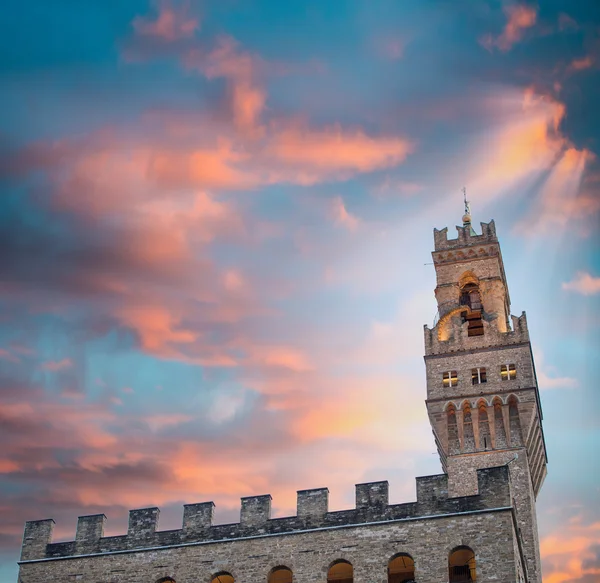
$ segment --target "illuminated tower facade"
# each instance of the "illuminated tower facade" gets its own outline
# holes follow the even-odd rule
[[[542,413],[525,311],[518,317],[510,315],[510,297],[494,221],[481,224],[481,234],[477,234],[471,224],[470,210],[467,202],[457,239],[447,239],[447,228],[435,230],[433,258],[437,282],[435,291],[438,307],[437,320],[433,328],[425,327],[425,357],[427,380],[427,409],[442,465],[448,476],[449,497],[477,495],[477,469],[507,465],[519,544],[523,545],[528,581],[542,583],[535,502],[545,477],[547,460],[542,425]]]

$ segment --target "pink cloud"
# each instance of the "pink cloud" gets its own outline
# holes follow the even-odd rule
[[[401,59],[403,56],[405,47],[407,43],[406,39],[399,37],[392,37],[389,36],[385,37],[378,37],[375,41],[376,52],[385,59],[395,61]]]
[[[312,369],[309,359],[302,351],[296,348],[288,346],[267,346],[253,345],[246,348],[249,354],[249,362],[255,365],[270,367],[280,367],[297,372],[307,371]]]
[[[16,356],[7,350],[5,349],[0,348],[0,359],[3,359],[7,361],[15,363],[19,363],[20,359]]]
[[[480,39],[480,43],[489,50],[496,48],[503,52],[510,50],[513,46],[523,38],[526,30],[534,26],[537,20],[537,9],[533,7],[522,4],[510,4],[505,6],[504,12],[507,18],[507,22],[501,34],[496,37],[490,34],[484,36]]]
[[[413,144],[406,139],[394,137],[370,137],[361,130],[345,130],[338,125],[331,126],[315,130],[294,123],[274,131],[268,147],[268,154],[285,165],[281,178],[292,175],[295,181],[305,185],[329,179],[343,179],[362,172],[367,172],[400,164],[413,149]],[[278,175],[273,176],[276,181]]]
[[[359,224],[359,219],[355,216],[349,213],[341,196],[337,196],[332,201],[331,208],[333,217],[335,221],[350,230],[355,230]]]
[[[42,363],[41,366],[43,369],[51,372],[55,372],[66,369],[70,368],[74,365],[70,358],[65,358],[58,361],[47,361]]]
[[[573,60],[568,67],[569,70],[574,71],[581,71],[590,68],[594,65],[594,58],[590,55],[586,55],[586,56]]]
[[[558,24],[560,32],[569,31],[575,31],[579,29],[579,27],[576,21],[566,13],[560,13],[558,19]]]
[[[263,130],[260,126],[260,117],[265,107],[266,99],[266,93],[259,80],[266,67],[266,63],[257,56],[242,50],[236,40],[228,36],[223,36],[218,39],[217,46],[211,51],[207,53],[196,49],[191,50],[184,59],[185,65],[189,68],[199,70],[209,79],[224,78],[228,80],[229,88],[229,96],[235,126],[241,131],[251,136],[257,137],[262,134]]]
[[[197,332],[180,327],[180,319],[166,308],[162,306],[137,305],[133,304],[122,308],[118,312],[118,316],[122,324],[135,330],[140,337],[141,347],[147,351],[155,353],[171,344],[193,343],[197,337]]]
[[[563,282],[562,289],[574,292],[583,295],[594,295],[600,293],[600,277],[595,277],[586,272],[582,271],[578,272],[573,280],[569,282]]]
[[[144,420],[154,432],[170,426],[174,426],[191,421],[194,417],[184,414],[161,414],[157,415],[152,415],[144,418]]]
[[[173,6],[172,2],[164,0],[158,3],[159,10],[155,19],[139,16],[135,18],[132,24],[136,34],[143,36],[155,37],[164,41],[171,42],[179,39],[192,37],[199,26],[199,22],[197,18],[188,15],[189,4],[187,3],[181,5],[178,9]]]

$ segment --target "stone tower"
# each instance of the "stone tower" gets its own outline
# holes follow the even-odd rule
[[[438,307],[437,321],[432,329],[425,326],[425,357],[427,380],[427,409],[442,465],[448,476],[449,497],[477,494],[477,469],[508,465],[511,495],[517,528],[520,534],[529,582],[541,583],[541,572],[535,501],[545,477],[547,460],[542,425],[542,413],[525,311],[518,317],[510,315],[510,298],[494,221],[481,224],[481,235],[474,231],[467,202],[462,227],[458,227],[457,239],[447,239],[447,228],[434,231],[434,250],[432,254],[437,278],[436,296]]]

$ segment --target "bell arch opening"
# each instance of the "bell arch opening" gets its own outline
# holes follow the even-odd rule
[[[453,550],[449,557],[449,583],[462,583],[472,581],[476,581],[476,566],[475,555],[472,549],[467,546],[459,546]]]

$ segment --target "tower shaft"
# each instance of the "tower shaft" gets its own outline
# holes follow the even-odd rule
[[[541,574],[535,502],[546,474],[546,453],[542,428],[542,413],[525,312],[520,317],[510,316],[510,300],[500,247],[493,222],[481,224],[482,234],[476,234],[472,227],[470,214],[466,213],[456,239],[448,240],[447,229],[434,230],[435,249],[432,254],[437,278],[435,293],[438,305],[438,318],[433,328],[425,327],[425,358],[427,378],[427,408],[442,466],[448,474],[450,497],[477,494],[476,469],[508,465],[511,478],[511,489],[517,522],[525,553],[529,581],[541,583]]]

